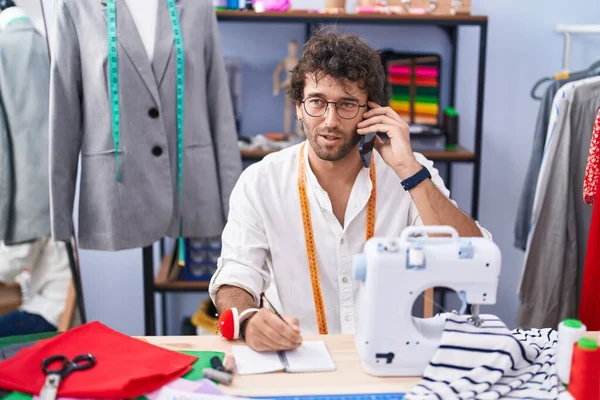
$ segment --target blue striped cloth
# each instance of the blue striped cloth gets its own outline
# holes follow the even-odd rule
[[[405,395],[405,400],[430,400],[475,399],[479,400],[498,399],[556,399],[565,391],[558,378],[555,366],[555,347],[557,343],[557,331],[551,329],[509,330],[501,320],[492,315],[481,315],[485,322],[478,328],[467,321],[468,315],[446,314],[447,318],[441,340],[440,346],[424,373],[422,379],[412,392]]]

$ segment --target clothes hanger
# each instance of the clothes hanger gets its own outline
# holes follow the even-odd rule
[[[563,71],[554,75],[553,77],[546,77],[539,80],[535,83],[530,93],[532,98],[536,100],[542,100],[542,97],[537,95],[535,93],[539,86],[547,82],[566,78],[571,74],[567,71]],[[586,69],[581,71],[575,72],[575,74],[579,73],[588,72],[594,72],[594,70],[600,69],[600,60],[594,63]],[[597,72],[600,73],[600,71]]]

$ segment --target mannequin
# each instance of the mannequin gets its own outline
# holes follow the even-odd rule
[[[154,41],[156,33],[156,24],[158,4],[158,0],[126,0],[127,7],[131,13],[147,53],[149,60],[153,60],[154,46]]]
[[[215,12],[211,0],[119,0],[115,2],[115,30],[109,28],[108,12],[113,12],[111,0],[56,0],[54,39],[50,91],[50,180],[52,233],[55,240],[68,240],[74,229],[72,219],[79,155],[81,155],[78,239],[80,248],[111,251],[148,246],[164,237],[207,237],[220,235],[229,209],[229,196],[241,171],[241,160]],[[174,33],[177,26],[181,32],[185,71],[184,85],[178,85],[178,56]],[[117,85],[109,77],[112,70],[107,50],[109,35],[116,35]],[[184,87],[183,114],[177,107],[177,86]],[[168,7],[174,7],[180,18],[171,19]]]
[[[278,96],[281,90],[289,88],[290,84],[290,71],[298,64],[298,44],[294,39],[288,43],[288,56],[279,62],[273,73],[273,96]],[[284,113],[284,134],[291,134],[291,115],[292,109],[296,107],[292,102],[288,100],[286,95]],[[301,125],[298,119],[296,120],[295,134],[301,134]],[[280,76],[283,71],[285,71],[285,79],[280,82]]]
[[[28,19],[26,11],[22,8],[14,5],[11,0],[0,0],[0,30],[4,29],[11,23],[18,20],[23,19]]]

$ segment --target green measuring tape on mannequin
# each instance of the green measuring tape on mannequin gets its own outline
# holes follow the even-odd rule
[[[175,0],[167,0],[173,32],[176,52],[176,70],[177,74],[176,85],[177,139],[177,150],[178,182],[180,210],[181,215],[183,211],[183,144],[184,122],[184,101],[185,63],[183,42],[180,23]],[[116,9],[115,0],[107,0],[107,20],[109,71],[110,98],[112,115],[112,127],[115,150],[116,176],[117,181],[121,181],[120,167],[119,162],[120,128],[121,115],[120,111],[117,36]],[[184,265],[185,254],[184,241],[182,235],[183,220],[180,216],[179,253],[179,264]]]

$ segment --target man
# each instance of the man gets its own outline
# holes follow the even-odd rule
[[[354,333],[356,286],[351,280],[352,255],[362,251],[366,238],[373,236],[399,236],[408,225],[451,225],[462,236],[490,236],[448,199],[449,194],[432,162],[411,150],[408,125],[389,107],[383,107],[385,74],[378,53],[356,36],[320,32],[308,41],[298,64],[292,72],[289,94],[296,104],[298,117],[302,122],[307,141],[269,156],[245,170],[233,190],[228,221],[222,236],[223,247],[218,268],[211,282],[210,294],[219,312],[235,307],[240,311],[259,306],[260,295],[268,289],[276,292],[281,305],[282,318],[264,308],[254,313],[248,313],[242,318],[240,330],[247,344],[256,351],[294,349],[301,343],[301,331],[311,333]],[[358,150],[360,135],[377,132],[387,133],[389,140],[376,142],[370,167],[364,169]]]

